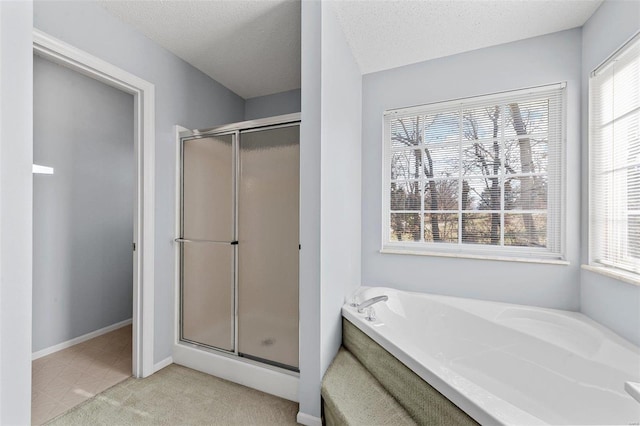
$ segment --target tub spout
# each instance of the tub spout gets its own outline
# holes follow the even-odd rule
[[[640,383],[629,381],[625,383],[625,388],[626,392],[632,396],[636,401],[640,402]]]
[[[381,295],[381,296],[374,297],[370,299],[366,300],[361,303],[357,305],[357,308],[359,313],[363,313],[366,308],[375,304],[379,302],[387,301],[389,296],[385,295]]]

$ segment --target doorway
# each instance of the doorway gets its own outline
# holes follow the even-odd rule
[[[117,256],[126,256],[129,265],[117,271],[121,279],[126,274],[128,304],[127,308],[130,318],[50,346],[39,342],[44,332],[35,333],[36,325],[34,321],[33,345],[47,346],[36,353],[36,357],[53,354],[59,357],[71,346],[100,334],[93,346],[95,350],[100,345],[114,349],[119,346],[129,357],[128,361],[119,360],[120,375],[128,368],[127,376],[146,377],[154,372],[153,357],[153,332],[154,176],[154,86],[131,74],[39,31],[34,29],[34,53],[44,61],[51,61],[48,65],[64,70],[113,92],[129,100],[128,115],[129,153],[128,157],[130,193],[128,197],[129,208],[117,208],[98,226],[85,226],[93,214],[102,211],[100,199],[94,195],[89,203],[81,204],[84,215],[72,208],[72,219],[67,221],[66,227],[76,231],[84,227],[84,232],[75,232],[74,251],[67,252],[65,261],[84,254],[78,247],[83,244],[108,245],[113,241],[112,235],[100,237],[96,232],[127,216],[129,227],[127,242],[118,243],[124,247]],[[54,176],[34,176],[34,186],[47,184],[46,178],[64,178],[64,169],[74,169],[76,185],[82,173],[104,177],[110,171],[101,166],[101,162],[83,161],[77,150],[72,150],[55,161],[65,161],[73,166],[59,168],[57,177],[55,164],[39,169]],[[124,287],[108,289],[97,296],[89,290],[92,285],[86,284],[67,291],[79,300],[99,298],[99,306],[109,305],[109,298],[122,298]],[[34,248],[34,270],[48,262],[48,270],[60,275],[64,261],[58,262],[62,250],[55,251],[53,255],[43,256],[44,246]],[[63,127],[71,137],[82,137],[77,131],[77,121],[86,119],[85,115],[99,110],[102,105],[90,105],[63,121]],[[104,266],[112,261],[108,255],[93,253],[93,267],[97,263],[101,266],[95,274],[84,272],[84,281],[113,272]],[[50,292],[48,300],[61,305],[65,295],[52,285],[34,283],[34,297],[39,288]],[[42,221],[55,222],[55,212],[44,209],[34,213],[34,229]],[[71,335],[82,333],[82,320],[70,317],[61,322],[59,318],[54,321],[73,329]],[[51,96],[43,109],[57,113],[61,105],[69,100],[61,96]],[[82,186],[80,182],[68,197],[73,198],[82,194],[92,193],[91,185]],[[116,194],[123,189],[122,182],[113,182],[113,188],[106,190]],[[40,273],[37,280],[52,281],[52,274]],[[63,241],[49,235],[48,242],[64,246]],[[70,260],[81,269],[91,269],[77,259]],[[106,313],[100,312],[102,322],[110,322]],[[89,142],[76,148],[91,151]],[[116,163],[114,169],[123,171],[122,176],[127,172]],[[45,139],[59,135],[45,132]],[[100,157],[99,149],[95,147],[94,157]],[[35,236],[34,246],[39,244]],[[34,320],[36,308],[34,299]],[[125,343],[115,343],[119,339]],[[81,345],[89,345],[90,340]]]
[[[34,353],[33,372],[33,405],[34,421],[45,418],[45,406],[53,415],[131,375],[131,324],[133,291],[133,258],[132,254],[135,184],[134,129],[134,104],[133,96],[43,58],[34,55],[34,164],[49,167],[44,174],[34,171],[33,192],[33,310],[32,349]],[[108,332],[114,337],[107,341],[101,336]],[[68,345],[73,347],[58,351]]]

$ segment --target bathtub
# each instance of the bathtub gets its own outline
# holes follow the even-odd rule
[[[407,292],[378,287],[362,287],[358,297],[359,302],[380,295],[387,295],[389,300],[374,305],[376,319],[371,322],[347,303],[342,309],[343,316],[481,424],[611,424],[640,425],[640,404],[625,392],[625,382],[640,382],[640,349],[580,313],[510,304]]]

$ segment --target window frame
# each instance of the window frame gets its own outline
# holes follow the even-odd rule
[[[602,123],[595,123],[594,98],[594,91],[601,89],[595,87],[595,79],[630,49],[637,48],[635,44],[640,44],[640,31],[638,31],[613,52],[589,74],[588,87],[588,151],[589,155],[587,175],[588,181],[588,264],[583,265],[583,269],[598,273],[636,285],[640,285],[640,267],[636,270],[630,270],[622,265],[626,262],[630,264],[637,258],[630,256],[625,257],[619,262],[607,259],[600,259],[594,248],[595,243],[606,244],[606,236],[600,236],[593,221],[596,214],[596,208],[594,208],[595,192],[597,187],[595,175],[600,168],[594,164],[598,161],[594,152],[599,149],[596,145],[604,142],[596,140],[594,125]],[[617,202],[628,205],[628,199],[624,198],[620,200],[614,197],[614,193],[609,193],[607,199],[608,206]],[[637,108],[611,120],[610,124],[622,119],[627,115],[637,112]],[[625,228],[623,239],[628,239],[629,235],[627,221],[622,225],[618,224],[615,226]],[[621,208],[627,217],[631,208]],[[618,168],[614,167],[609,170],[610,173]],[[640,166],[640,162],[636,161],[635,167]],[[634,166],[634,164],[628,164],[624,167]],[[640,60],[640,53],[637,58]]]
[[[568,264],[565,258],[566,210],[566,133],[567,129],[566,94],[566,82],[545,85],[470,97],[461,98],[409,107],[385,110],[382,119],[382,212],[381,253],[471,258],[538,263]],[[557,190],[556,200],[559,202],[557,218],[551,218],[549,204],[545,209],[547,217],[547,241],[552,226],[560,228],[555,243],[559,249],[552,251],[547,247],[543,248],[463,243],[459,240],[454,243],[438,242],[390,241],[391,199],[390,191],[391,183],[391,158],[392,153],[391,134],[392,117],[398,118],[432,114],[481,106],[495,99],[505,103],[505,97],[517,97],[552,91],[559,91],[561,113],[558,120],[560,138],[557,158],[548,160],[546,175],[549,181],[552,175],[551,168],[557,167],[558,180],[553,184]],[[510,211],[504,208],[504,192],[501,196],[501,237],[504,232],[504,214]],[[459,203],[458,210],[450,210],[451,214],[461,215],[464,211]],[[470,210],[466,213],[485,213],[493,211],[479,210]],[[552,122],[550,118],[547,139],[552,133]],[[422,205],[420,210],[411,213],[426,213]],[[548,192],[547,201],[551,202],[551,191]],[[508,176],[514,178],[523,174],[518,173]],[[500,173],[497,178],[502,179],[507,175]],[[427,180],[419,177],[419,183]],[[463,179],[459,175],[456,180]],[[500,156],[504,156],[503,149]]]

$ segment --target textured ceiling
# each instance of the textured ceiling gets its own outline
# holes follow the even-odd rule
[[[300,88],[300,0],[172,1],[99,1],[100,5],[122,20],[130,24],[157,43],[210,76],[245,99]]]
[[[300,0],[223,0],[191,1],[187,0],[123,1],[98,0],[105,9],[136,28],[148,37],[243,97],[249,98],[300,88]],[[603,0],[329,0],[363,74],[369,73],[581,26],[601,4]]]
[[[356,1],[339,0],[331,2],[355,57],[363,74],[374,72],[436,58],[582,26],[603,1],[599,0],[454,0],[410,0]]]

